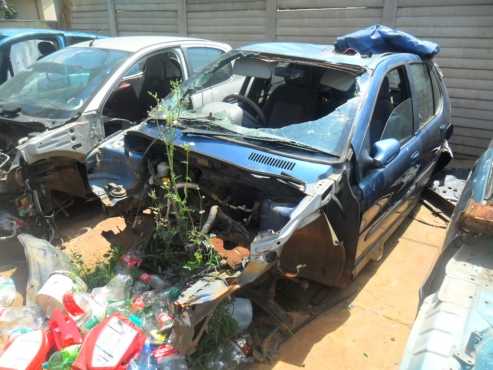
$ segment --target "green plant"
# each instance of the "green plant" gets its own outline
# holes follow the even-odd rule
[[[17,12],[13,7],[8,4],[7,0],[0,0],[0,14],[6,19],[11,19],[16,17],[17,13]]]
[[[77,252],[73,252],[71,256],[71,260],[75,270],[74,272],[84,280],[89,289],[106,285],[115,274],[115,269],[123,254],[123,248],[115,245],[111,245],[109,251],[103,255],[103,261],[98,262],[95,267],[91,268],[85,263],[81,254]]]
[[[215,267],[219,266],[220,259],[216,252],[207,243],[207,236],[201,231],[202,217],[202,198],[199,187],[191,182],[189,167],[189,156],[190,148],[185,145],[179,153],[180,160],[177,160],[177,153],[174,142],[176,135],[176,126],[184,108],[182,89],[179,83],[175,81],[172,85],[172,91],[169,98],[165,100],[160,100],[155,96],[157,103],[150,113],[150,118],[158,121],[169,172],[157,189],[150,192],[151,208],[155,223],[155,229],[152,242],[147,246],[146,255],[152,256],[152,263],[157,270],[161,265],[172,266],[178,266],[188,272],[194,273],[203,268]]]

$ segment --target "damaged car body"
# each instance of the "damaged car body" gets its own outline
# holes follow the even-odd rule
[[[451,155],[446,141],[451,131],[449,101],[441,75],[436,65],[413,54],[387,53],[369,56],[336,52],[332,46],[290,43],[265,43],[247,46],[226,54],[195,77],[185,82],[181,88],[180,99],[184,106],[170,132],[158,110],[145,122],[110,138],[89,154],[86,161],[89,185],[108,210],[125,215],[130,223],[149,203],[148,193],[169,176],[165,146],[171,132],[176,151],[175,163],[186,164],[189,186],[200,189],[202,209],[210,222],[206,230],[221,240],[209,240],[233,269],[233,273],[216,272],[215,278],[199,279],[186,290],[175,303],[183,320],[176,330],[183,334],[180,350],[191,351],[215,305],[227,296],[272,277],[272,286],[278,280],[310,281],[330,287],[345,287],[369,261],[381,257],[385,241],[414,207],[438,162]],[[250,297],[279,320],[286,316],[274,301],[275,287],[264,296],[250,290]],[[231,261],[223,250],[241,253],[241,263]],[[176,96],[170,96],[161,103],[171,106]]]
[[[56,209],[63,209],[73,197],[86,198],[92,196],[87,184],[84,165],[85,155],[106,138],[141,121],[155,104],[157,99],[165,97],[169,93],[171,82],[187,78],[209,62],[230,49],[228,45],[198,39],[175,37],[139,37],[102,38],[79,43],[49,55],[17,74],[0,87],[0,195],[19,217],[37,219],[52,239],[54,232],[53,218]]]
[[[491,250],[493,239],[493,141],[477,161],[469,175],[450,221],[444,243],[420,290],[420,307],[414,324],[410,333],[400,366],[400,370],[422,370],[442,368],[483,370],[491,368],[493,337],[491,327],[492,308],[490,303],[493,296],[493,291],[491,287],[493,274],[493,257]]]

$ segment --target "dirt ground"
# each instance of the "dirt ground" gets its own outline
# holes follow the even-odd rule
[[[436,257],[445,235],[446,223],[424,206],[420,206],[417,211],[402,225],[387,244],[384,258],[379,262],[368,265],[352,285],[351,290],[357,293],[324,313],[308,324],[282,345],[277,360],[271,363],[253,366],[256,370],[325,369],[351,370],[374,369],[397,369],[415,315],[418,301],[418,289]],[[89,264],[96,264],[111,244],[132,245],[136,240],[136,236],[126,230],[122,218],[106,218],[95,205],[82,208],[68,218],[64,219],[59,225],[67,252],[77,250]],[[17,241],[0,242],[0,270],[13,276],[20,294],[25,290],[26,270],[23,253]]]

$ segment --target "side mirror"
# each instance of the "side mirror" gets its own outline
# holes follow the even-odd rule
[[[372,163],[375,168],[381,168],[385,166],[389,163],[399,154],[400,150],[400,144],[398,140],[393,138],[389,138],[374,143],[372,149]]]

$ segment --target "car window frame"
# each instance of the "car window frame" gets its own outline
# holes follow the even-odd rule
[[[182,70],[182,81],[186,80],[189,76],[188,66],[186,64],[182,48],[179,46],[167,46],[161,49],[153,50],[143,54],[136,55],[127,59],[115,74],[119,76],[106,88],[104,86],[102,90],[106,90],[105,94],[98,104],[97,110],[97,114],[102,117],[104,108],[112,94],[118,87],[123,82],[133,76],[125,76],[126,73],[136,64],[153,56],[172,51],[176,53]],[[97,94],[91,99],[93,100],[97,98]],[[107,83],[111,83],[108,80]]]
[[[433,81],[436,80],[436,87],[438,91],[440,100],[438,106],[437,105],[435,99],[435,94],[433,94],[434,103],[434,107],[435,117],[440,115],[443,111],[444,107],[445,95],[443,80],[442,76],[438,69],[438,68],[435,64],[430,62],[431,63],[426,63],[429,70],[430,77],[432,82],[432,88],[434,93],[435,89]]]
[[[406,83],[411,101],[412,115],[412,124],[411,122],[412,130],[411,135],[404,139],[399,141],[401,147],[405,145],[416,134],[417,130],[416,123],[416,114],[413,101],[413,87],[409,79],[408,63],[402,63],[393,65],[386,70],[383,74],[379,82],[377,91],[372,106],[371,114],[369,117],[368,128],[366,134],[370,148],[368,149],[371,150],[370,133],[370,126],[372,121],[381,87],[384,79],[389,73],[396,69],[402,69],[405,75]],[[387,120],[380,136],[380,141],[385,129],[387,123],[390,116],[394,110],[393,109]]]
[[[189,70],[190,77],[191,77],[202,71],[207,66],[212,63],[227,52],[226,50],[221,48],[216,45],[209,45],[203,44],[201,45],[187,45],[182,47],[183,52],[185,59],[187,67]],[[198,48],[202,48],[217,50],[221,52],[221,54],[219,54],[217,58],[212,60],[201,68],[201,69],[197,71],[193,71],[192,65],[189,57],[188,50],[191,49],[196,49]]]
[[[416,98],[417,96],[417,92],[413,83],[410,83],[411,92],[413,99],[412,98],[414,116],[415,130],[415,134],[419,133],[423,129],[429,125],[438,115],[437,110],[435,106],[433,91],[433,84],[431,80],[432,78],[430,69],[427,63],[423,61],[415,61],[407,64],[406,69],[409,77],[411,74],[411,66],[419,64],[424,66],[428,74],[430,84],[431,92],[433,103],[433,114],[422,124],[420,123],[419,116],[419,105]],[[443,100],[443,91],[441,95]]]
[[[7,74],[6,81],[15,76],[12,66],[11,61],[11,50],[12,46],[21,42],[32,40],[42,40],[55,42],[57,46],[57,51],[64,48],[64,40],[62,36],[57,34],[53,35],[47,34],[41,34],[39,35],[30,35],[14,39],[9,42],[5,49],[6,51],[5,59],[7,64],[6,69],[7,67]]]

